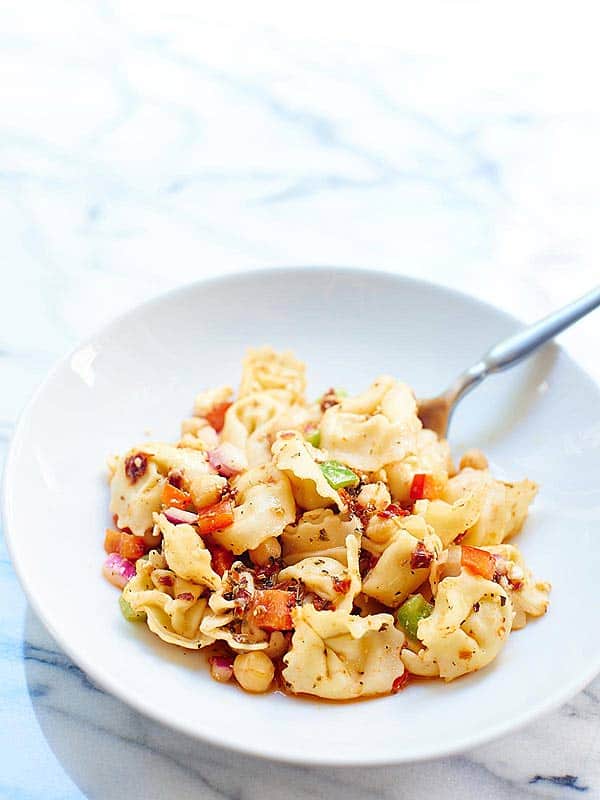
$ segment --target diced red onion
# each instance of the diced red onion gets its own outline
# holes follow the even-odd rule
[[[233,659],[225,656],[214,656],[209,659],[211,676],[214,679],[220,682],[228,682],[233,675]]]
[[[173,507],[169,507],[163,511],[165,517],[173,524],[194,524],[198,519],[198,514]]]
[[[438,582],[447,577],[458,577],[461,573],[462,549],[458,546],[450,546],[437,564],[437,573],[436,577]]]
[[[461,574],[462,564],[462,547],[453,545],[443,552],[438,560],[433,563],[431,573],[432,585],[436,586],[443,580],[448,577],[456,577]]]
[[[230,443],[224,442],[214,449],[208,452],[208,460],[212,467],[222,476],[228,478],[233,476],[245,470],[248,466],[246,457],[244,453],[241,449]]]
[[[103,565],[103,574],[109,582],[119,588],[123,588],[131,578],[135,576],[136,572],[135,565],[130,561],[115,553],[108,556]]]

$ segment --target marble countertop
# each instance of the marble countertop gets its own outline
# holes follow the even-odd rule
[[[372,266],[434,280],[473,293],[530,321],[584,292],[599,281],[600,104],[596,83],[600,59],[590,5],[521,4],[422,3],[418,8],[384,3],[366,10],[365,4],[220,4],[129,2],[37,3],[27,0],[3,9],[0,25],[1,122],[0,157],[2,252],[0,307],[0,450],[4,457],[19,409],[56,358],[99,325],[139,301],[199,277],[263,266],[321,263]],[[8,800],[212,798],[429,798],[600,797],[600,679],[559,710],[508,737],[453,758],[395,768],[333,770],[289,767],[231,754],[188,739],[146,719],[96,688],[60,650],[30,611],[0,543],[0,798]],[[599,380],[600,322],[596,315],[560,338],[569,351]]]

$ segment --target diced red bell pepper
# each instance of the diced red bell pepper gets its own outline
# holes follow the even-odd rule
[[[122,532],[120,531],[108,528],[105,535],[104,547],[106,554],[117,553],[118,555],[119,551]]]
[[[461,546],[461,564],[470,571],[491,581],[495,572],[496,564],[494,557],[492,554],[482,549],[467,545]]]
[[[191,498],[188,493],[167,482],[163,488],[161,500],[163,504],[168,507],[172,507],[184,510],[191,504]]]
[[[434,477],[430,474],[422,473],[418,473],[414,475],[410,490],[410,499],[414,501],[417,500],[426,499],[431,500],[436,499],[437,493],[436,485]]]
[[[197,524],[200,534],[209,534],[227,527],[233,523],[234,519],[234,505],[232,500],[226,499],[215,504],[200,511]]]
[[[224,573],[230,569],[235,559],[234,554],[226,548],[216,543],[208,536],[204,541],[207,548],[211,554],[211,565],[213,570],[222,577]]]
[[[295,604],[295,596],[290,592],[279,589],[257,590],[250,606],[250,618],[257,627],[270,631],[284,631],[293,629],[291,610]]]
[[[145,553],[146,549],[144,538],[120,531],[112,529],[107,529],[105,537],[104,548],[107,553],[117,553],[122,557],[129,560],[134,561],[141,557]]]
[[[221,431],[224,425],[225,415],[228,409],[233,404],[230,402],[222,402],[215,405],[206,413],[205,417],[209,423],[217,432]]]
[[[406,669],[402,675],[396,678],[393,682],[391,690],[391,693],[394,694],[398,693],[406,688],[409,682],[410,678],[410,674]]]

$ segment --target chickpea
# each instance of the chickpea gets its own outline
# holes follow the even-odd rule
[[[256,693],[262,693],[268,690],[274,678],[274,666],[270,658],[260,651],[254,651],[237,655],[234,661],[233,668],[233,672],[236,679],[242,688],[249,692]]]
[[[278,559],[281,555],[281,547],[279,541],[274,537],[270,537],[263,542],[256,548],[248,552],[252,561],[257,566],[264,566],[268,564],[270,558]]]
[[[357,498],[358,504],[365,508],[372,506],[375,510],[380,511],[384,510],[391,502],[391,498],[390,493],[386,486],[383,482],[379,481],[378,482],[369,484],[363,486]]]
[[[465,451],[461,459],[459,466],[460,470],[470,467],[477,470],[484,470],[488,468],[488,460],[481,450],[475,448]]]
[[[273,631],[270,636],[268,647],[261,652],[268,656],[269,658],[274,659],[282,657],[288,649],[289,645],[289,639],[280,631]]]

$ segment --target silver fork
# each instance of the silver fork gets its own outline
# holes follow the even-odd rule
[[[446,437],[452,414],[458,402],[469,392],[477,386],[489,375],[511,367],[600,305],[600,285],[587,294],[521,331],[496,344],[476,363],[459,375],[449,388],[438,397],[418,400],[418,413],[424,427],[432,429],[442,438]]]

